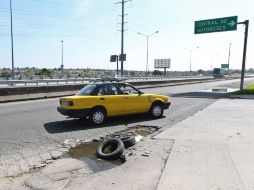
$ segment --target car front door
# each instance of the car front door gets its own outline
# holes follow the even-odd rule
[[[138,113],[147,112],[149,109],[151,105],[151,104],[148,99],[148,96],[144,94],[141,94],[140,91],[139,91],[130,85],[126,84],[124,84],[119,86],[121,91],[123,92],[121,96],[123,97],[124,101],[124,109],[126,113],[130,114],[134,113]]]

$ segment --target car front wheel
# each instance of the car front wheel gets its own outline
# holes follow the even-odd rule
[[[100,108],[96,108],[92,110],[89,116],[89,119],[91,123],[95,125],[99,125],[103,123],[106,119],[107,115],[106,116],[106,111],[104,109]]]
[[[150,115],[154,118],[158,118],[162,117],[164,109],[163,108],[162,104],[160,103],[154,103],[151,108],[150,111]]]

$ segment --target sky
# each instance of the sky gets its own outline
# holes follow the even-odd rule
[[[238,22],[250,20],[246,65],[246,69],[254,67],[254,23],[254,0],[249,0],[133,0],[125,4],[125,15],[124,51],[127,55],[127,59],[124,63],[124,69],[146,71],[146,57],[147,45],[146,37],[136,33],[150,35],[159,30],[159,32],[149,37],[148,50],[149,54],[148,65],[148,70],[154,70],[154,59],[171,58],[171,71],[190,71],[190,61],[193,70],[201,69],[206,70],[217,67],[228,62],[229,46],[231,42],[230,69],[241,69],[245,26],[239,24],[236,31],[201,34],[194,34],[194,21],[233,16],[238,16]],[[13,16],[14,48],[14,67],[59,68],[61,64],[61,48],[63,39],[63,58],[65,68],[116,69],[116,63],[110,62],[110,55],[120,54],[121,50],[120,16],[121,12],[121,4],[116,4],[119,0],[12,0]],[[11,69],[11,45],[9,0],[0,0],[0,68],[6,67]]]

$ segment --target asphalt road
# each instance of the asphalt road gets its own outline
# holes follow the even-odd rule
[[[34,162],[39,162],[43,154],[61,148],[65,139],[78,139],[91,140],[118,131],[122,130],[129,126],[142,125],[157,126],[162,127],[161,131],[167,127],[171,127],[178,122],[192,115],[208,106],[214,102],[219,98],[227,98],[226,94],[204,91],[209,89],[225,87],[235,88],[239,88],[239,80],[221,81],[187,85],[147,89],[142,91],[149,93],[155,93],[169,95],[172,105],[169,110],[165,110],[163,118],[156,120],[149,119],[146,114],[137,115],[112,118],[108,119],[107,123],[102,127],[92,127],[87,120],[67,119],[58,113],[56,109],[58,105],[58,98],[19,102],[7,103],[0,104],[0,170],[5,171],[7,166],[15,168],[15,163],[20,163],[20,160],[29,160],[26,165],[32,166]],[[254,79],[246,79],[246,84],[254,83]]]

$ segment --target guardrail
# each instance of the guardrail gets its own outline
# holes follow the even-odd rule
[[[38,85],[50,85],[57,84],[55,85],[62,84],[77,84],[87,83],[92,80],[97,79],[95,78],[70,78],[68,79],[42,79],[22,80],[0,80],[0,85],[3,86],[17,86]],[[175,78],[169,77],[132,77],[126,78],[127,83],[128,82],[137,81],[146,81],[165,80],[173,80],[192,79],[200,79],[205,78],[209,79],[210,78],[212,79],[213,77],[204,77],[191,76],[187,77],[179,77]]]

